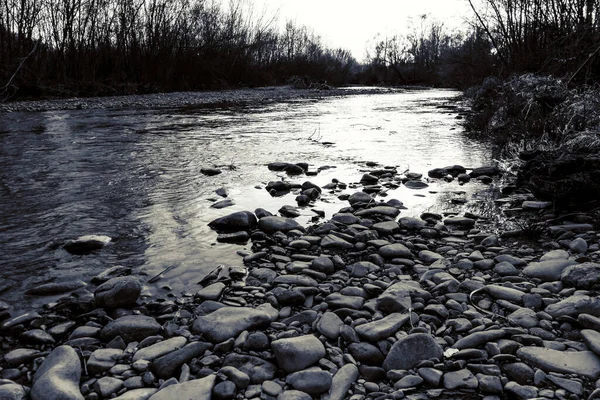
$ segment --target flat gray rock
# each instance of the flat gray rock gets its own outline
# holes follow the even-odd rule
[[[566,268],[561,274],[560,279],[564,284],[580,289],[589,289],[600,283],[600,264],[591,262],[587,262],[585,263],[572,265]]]
[[[132,359],[132,363],[138,360],[145,360],[152,361],[162,356],[184,347],[187,342],[186,338],[182,336],[177,336],[175,337],[161,341],[150,346],[142,348],[135,353]]]
[[[578,314],[589,314],[596,317],[600,317],[600,299],[596,297],[592,297],[585,295],[573,295],[554,304],[552,304],[546,307],[545,311],[553,317],[556,318],[560,316],[569,316],[577,318]]]
[[[412,304],[411,296],[415,296],[420,297],[426,300],[430,299],[431,297],[430,293],[415,285],[410,284],[404,281],[400,281],[387,288],[377,299],[377,305],[378,309],[385,313],[402,312],[408,311]]]
[[[446,372],[443,377],[443,383],[445,388],[449,390],[468,389],[475,389],[478,387],[479,383],[476,377],[467,369],[460,369],[462,370]]]
[[[268,325],[278,317],[278,311],[269,304],[264,304],[256,308],[240,307],[223,307],[205,316],[201,316],[196,319],[192,328],[193,333],[205,335],[204,336],[213,343],[220,343],[230,338],[234,338],[242,331]]]
[[[410,258],[412,255],[409,249],[405,246],[399,243],[392,243],[394,244],[384,245],[378,249],[378,253],[383,257],[387,259],[400,258]]]
[[[117,336],[121,336],[126,342],[135,341],[140,341],[146,338],[146,337],[155,335],[161,331],[162,327],[154,318],[142,315],[126,315],[110,322],[101,330],[100,335],[102,339],[111,340]]]
[[[197,379],[173,385],[168,386],[160,390],[149,398],[149,400],[169,400],[178,399],[211,400],[212,390],[215,384],[216,375],[210,375],[201,379]]]
[[[443,356],[443,350],[431,335],[423,333],[415,333],[399,339],[391,348],[384,361],[383,368],[387,371],[396,369],[403,370],[408,370],[415,367],[423,360],[435,359],[442,360]]]
[[[142,287],[138,279],[133,276],[124,276],[110,279],[98,287],[94,293],[94,298],[97,306],[111,308],[122,308],[134,305],[136,302],[141,292]]]
[[[28,392],[24,386],[14,383],[5,383],[0,385],[0,399],[5,400],[24,400],[28,399]]]
[[[593,380],[597,379],[600,375],[600,358],[594,353],[590,351],[583,351],[579,352],[573,351],[561,351],[537,347],[523,347],[516,351],[516,355],[524,361],[533,366],[541,369],[546,372],[555,372],[580,375]]]
[[[288,373],[302,370],[314,364],[326,354],[324,346],[320,340],[313,335],[306,335],[302,336],[276,340],[271,343],[271,347],[275,355],[275,357],[281,369]]]
[[[272,363],[257,357],[233,353],[228,354],[223,361],[223,366],[231,366],[245,373],[249,376],[251,384],[260,384],[265,381],[273,379],[277,371],[277,367]]]
[[[396,333],[410,318],[408,313],[392,313],[387,316],[378,320],[356,326],[355,330],[360,337],[374,343],[388,338]]]
[[[563,271],[568,267],[577,263],[573,260],[560,259],[547,259],[543,261],[530,263],[527,267],[523,269],[523,273],[529,277],[533,278],[537,278],[547,282],[550,282],[559,280]]]
[[[266,216],[258,220],[258,225],[259,229],[268,234],[272,234],[278,231],[284,232],[288,232],[292,230],[297,229],[304,231],[304,228],[296,221],[294,219],[276,216]]]
[[[344,325],[343,321],[336,314],[332,312],[325,312],[317,323],[316,328],[319,332],[328,338],[332,340],[336,340],[340,335],[340,330]]]
[[[350,249],[355,248],[353,244],[337,236],[331,234],[322,238],[320,245],[326,249]]]
[[[497,340],[505,336],[505,331],[501,329],[492,330],[477,332],[471,334],[463,338],[458,340],[452,347],[459,350],[470,348],[476,348],[485,344],[488,342]]]
[[[588,329],[584,329],[580,332],[584,341],[588,347],[593,352],[598,355],[600,354],[600,332],[594,330]]]
[[[332,377],[330,373],[316,368],[312,368],[305,370],[296,372],[291,374],[286,377],[286,382],[290,384],[295,389],[311,394],[316,395],[320,393],[327,392],[331,388],[332,382]]]
[[[394,218],[400,214],[400,210],[395,207],[387,206],[376,206],[371,208],[360,210],[354,213],[357,217],[370,217],[376,215],[381,215],[388,216]]]
[[[164,355],[154,360],[152,364],[152,370],[156,376],[162,379],[168,379],[177,375],[182,365],[191,361],[195,358],[201,357],[206,351],[213,348],[212,344],[205,342],[192,342],[179,349]]]
[[[357,367],[353,364],[346,364],[340,368],[334,376],[332,380],[332,384],[330,390],[328,394],[324,395],[324,400],[341,400],[345,399],[348,391],[352,385],[359,377],[359,372]]]

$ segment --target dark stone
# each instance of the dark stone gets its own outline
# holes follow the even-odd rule
[[[195,358],[202,356],[205,352],[213,347],[212,344],[204,342],[192,342],[180,349],[167,354],[153,361],[152,366],[152,370],[157,377],[163,379],[168,379],[177,376],[177,374],[182,365],[191,361]]]
[[[234,232],[242,230],[251,230],[257,226],[257,221],[256,216],[252,213],[248,211],[239,211],[241,212],[236,212],[223,217],[218,218],[212,221],[208,224],[211,228],[219,231]]]
[[[226,366],[232,366],[247,374],[250,378],[250,382],[253,384],[260,384],[266,380],[270,380],[274,378],[277,368],[274,364],[254,356],[231,353],[224,358],[223,365]]]

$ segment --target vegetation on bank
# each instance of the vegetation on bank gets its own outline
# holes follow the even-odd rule
[[[91,95],[142,92],[217,89],[232,87],[282,84],[295,75],[305,75],[314,81],[325,80],[333,84],[347,83],[357,64],[350,53],[342,49],[331,49],[324,46],[319,36],[306,27],[289,21],[282,32],[275,28],[274,18],[264,14],[258,15],[244,0],[232,1],[226,6],[215,0],[52,0],[41,2],[37,0],[7,0],[0,3],[0,100],[14,96],[67,95],[87,94]]]

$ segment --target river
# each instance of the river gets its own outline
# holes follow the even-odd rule
[[[264,188],[267,182],[284,178],[300,183],[308,180],[322,186],[335,178],[350,185],[343,193],[353,193],[352,184],[359,181],[368,161],[424,174],[432,168],[456,164],[471,168],[490,164],[491,146],[466,137],[462,123],[457,91],[436,89],[371,91],[346,89],[343,95],[318,98],[303,96],[282,101],[226,103],[219,107],[184,105],[175,101],[155,102],[145,108],[121,103],[118,107],[60,108],[60,100],[50,110],[0,112],[0,299],[19,307],[51,298],[34,299],[22,293],[28,288],[43,283],[77,279],[87,280],[112,265],[130,266],[144,281],[171,265],[175,267],[156,283],[145,286],[145,293],[165,295],[171,290],[195,292],[199,280],[219,264],[241,264],[236,251],[250,246],[216,243],[216,234],[206,226],[212,219],[236,211],[262,207],[274,213],[284,204],[295,205],[295,194],[272,198]],[[417,216],[424,211],[465,211],[450,199],[457,197],[471,199],[487,186],[475,181],[461,186],[456,182],[431,181],[427,189],[413,190],[403,187],[389,191],[384,199],[398,198],[408,207],[401,215]],[[71,255],[61,248],[65,241],[86,234],[109,235],[114,241],[99,253],[86,256]],[[276,161],[309,163],[312,171],[322,170],[316,176],[287,178],[284,173],[267,170],[266,164]],[[340,193],[325,193],[315,205],[303,209],[300,221],[307,225],[316,208],[325,211],[327,219],[346,203],[336,198]],[[211,208],[218,188],[225,188],[236,205],[223,209]],[[224,171],[218,176],[204,176],[199,170],[216,166]]]

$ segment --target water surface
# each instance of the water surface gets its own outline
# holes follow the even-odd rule
[[[166,284],[175,292],[198,290],[197,282],[218,264],[241,264],[237,250],[250,247],[216,243],[216,234],[207,227],[208,221],[231,212],[262,207],[274,213],[284,204],[295,205],[295,193],[273,199],[263,187],[270,180],[289,179],[302,183],[306,179],[323,186],[334,178],[349,184],[358,182],[369,161],[425,174],[431,168],[457,164],[470,168],[490,164],[488,145],[466,138],[458,117],[458,92],[447,90],[395,90],[388,93],[364,94],[355,89],[346,95],[321,99],[301,99],[250,106],[214,108],[197,107],[104,108],[2,113],[0,126],[0,299],[21,305],[34,301],[21,293],[36,284],[79,278],[85,281],[111,265],[128,265],[145,280],[169,266],[176,267],[157,283],[145,287],[148,293],[167,293]],[[386,199],[397,198],[409,208],[401,214],[418,216],[423,211],[462,211],[449,201],[456,197],[470,198],[484,187],[476,182],[461,186],[457,183],[431,182],[429,188],[417,191],[403,187],[387,193]],[[97,255],[75,256],[67,253],[59,246],[69,239],[87,234],[103,234],[113,238],[113,243]],[[272,161],[309,162],[311,171],[328,166],[315,177],[286,178],[285,174],[269,171],[265,165]],[[300,221],[306,225],[314,214],[310,208],[325,210],[328,217],[345,204],[337,198],[340,193],[326,193],[313,207],[304,208]],[[220,210],[209,207],[217,197],[214,190],[225,187],[236,205]],[[207,166],[224,169],[221,175],[207,177],[199,171]]]

